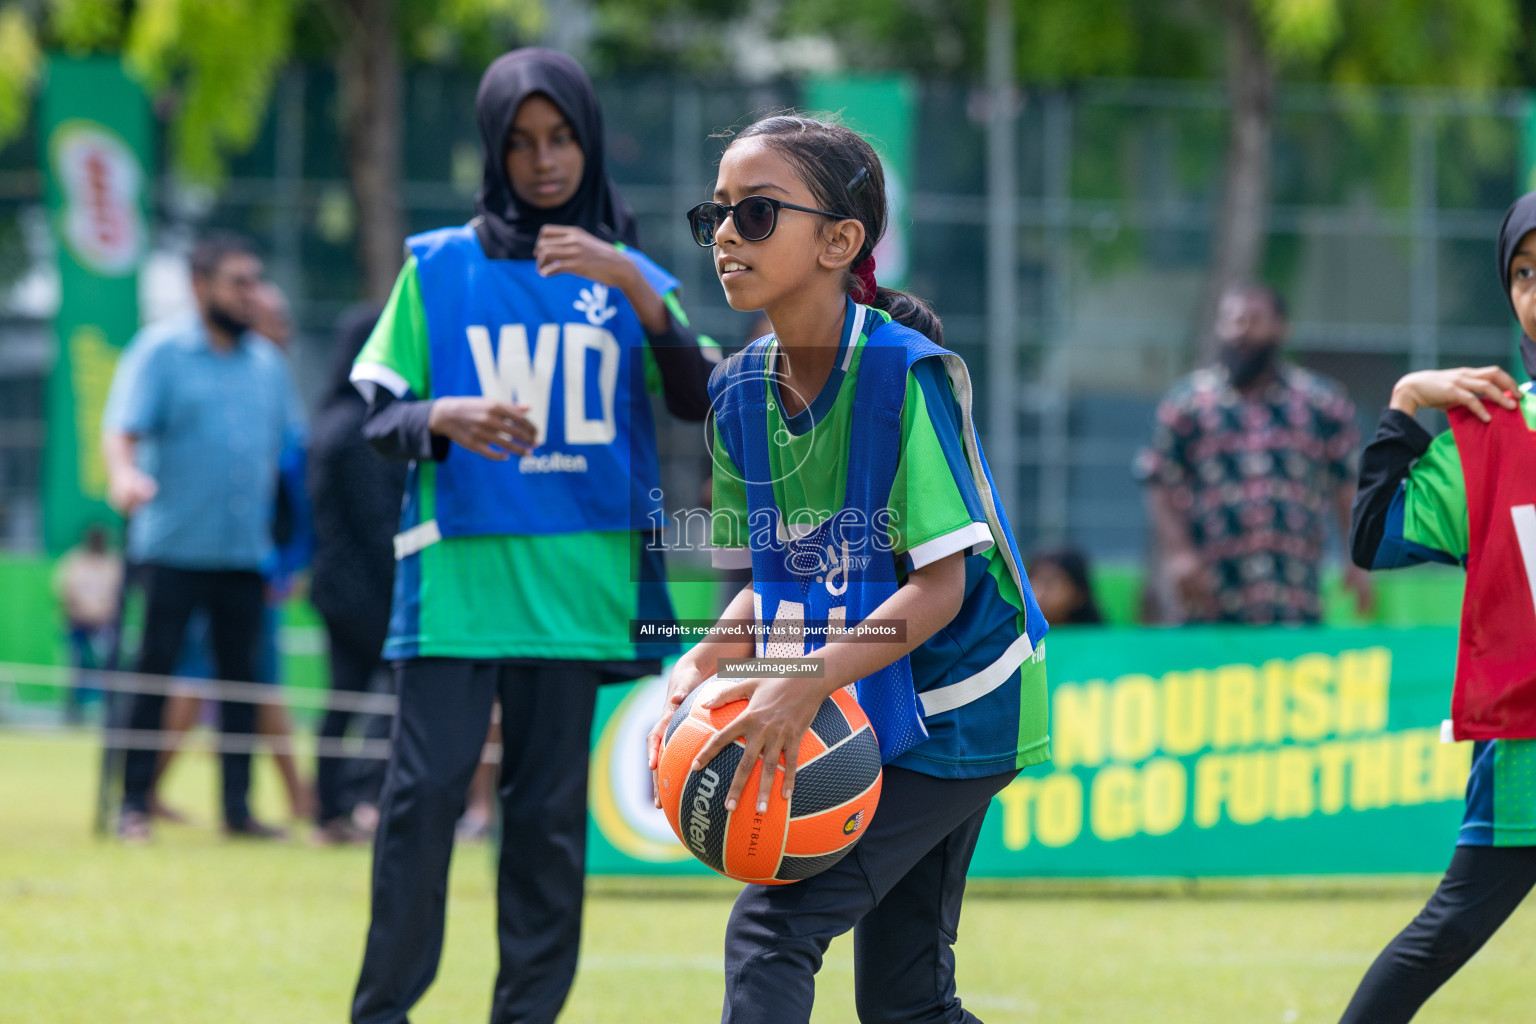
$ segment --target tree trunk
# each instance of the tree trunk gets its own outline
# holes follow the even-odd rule
[[[400,196],[402,147],[400,127],[402,122],[401,79],[396,0],[338,0],[341,34],[337,63],[348,172],[356,211],[357,253],[363,274],[365,295],[372,301],[386,301],[403,261],[404,217]]]
[[[1229,98],[1229,137],[1221,204],[1214,228],[1213,257],[1197,324],[1199,350],[1206,359],[1212,354],[1213,325],[1220,297],[1227,288],[1255,277],[1263,256],[1267,230],[1274,95],[1276,87],[1274,64],[1268,56],[1251,0],[1224,0],[1227,32],[1227,82]]]

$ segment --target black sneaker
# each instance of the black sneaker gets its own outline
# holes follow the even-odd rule
[[[283,840],[287,838],[287,833],[284,829],[264,824],[253,818],[249,818],[239,826],[225,825],[223,831],[227,838],[270,840]]]
[[[313,845],[324,847],[356,845],[363,845],[371,842],[372,837],[358,828],[349,817],[343,816],[331,820],[317,827],[312,836]]]

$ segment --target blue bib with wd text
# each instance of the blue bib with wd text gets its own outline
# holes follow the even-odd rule
[[[896,560],[890,546],[887,507],[900,455],[900,428],[908,368],[918,359],[943,355],[945,351],[911,329],[890,322],[873,331],[865,342],[856,379],[843,508],[812,528],[797,523],[792,509],[788,523],[774,496],[766,427],[771,398],[765,376],[772,353],[771,337],[759,340],[715,370],[709,387],[723,446],[745,477],[756,618],[765,633],[758,641],[759,657],[797,657],[823,646],[827,628],[850,628],[865,619],[897,590]],[[883,763],[889,763],[928,737],[907,656],[856,682],[857,699],[874,727]]]
[[[456,446],[437,468],[435,517],[441,536],[528,535],[648,528],[661,518],[660,486],[653,419],[645,383],[645,333],[632,306],[620,290],[570,274],[540,277],[534,261],[487,259],[472,227],[465,225],[414,236],[406,243],[417,264],[430,342],[430,386],[433,397],[484,396],[528,407],[540,441],[530,454],[497,463]],[[677,281],[636,250],[623,250],[661,296],[676,288]]]

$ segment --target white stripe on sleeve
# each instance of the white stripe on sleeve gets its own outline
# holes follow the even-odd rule
[[[963,549],[972,555],[990,550],[994,542],[990,528],[986,522],[971,522],[960,528],[920,544],[908,550],[907,554],[910,560],[910,569],[916,570]]]
[[[750,569],[752,565],[751,549],[746,548],[711,547],[711,564],[713,568],[730,570],[743,569]]]
[[[397,398],[403,398],[411,389],[405,378],[392,368],[380,363],[356,363],[351,372],[349,378],[365,399],[373,400],[373,386],[381,386]]]

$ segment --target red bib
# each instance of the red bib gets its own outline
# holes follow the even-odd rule
[[[1454,408],[1448,414],[1463,468],[1469,523],[1469,548],[1452,716],[1456,740],[1536,738],[1536,434],[1527,427],[1523,415],[1488,403],[1492,422],[1483,424],[1465,408]]]

